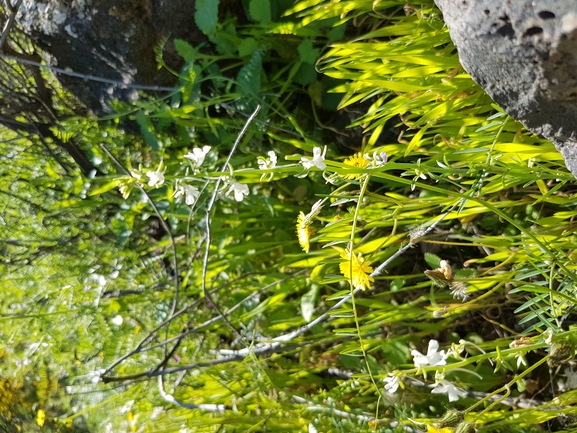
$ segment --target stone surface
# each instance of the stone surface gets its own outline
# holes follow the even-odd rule
[[[552,141],[562,154],[570,171],[577,177],[577,0],[435,0],[443,15],[453,41],[457,47],[462,65],[475,81],[510,115],[524,124],[526,128]]]
[[[169,38],[165,52],[165,59],[170,66],[178,67],[180,61],[170,41],[178,37],[196,45],[207,40],[194,23],[195,2],[190,0],[45,0],[24,0],[19,10],[17,21],[20,26],[49,56],[52,65],[86,75],[92,75],[118,81],[122,83],[136,83],[146,85],[173,86],[177,79],[165,70],[158,71],[154,49],[162,38]],[[58,78],[65,88],[75,95],[95,114],[109,113],[109,102],[116,99],[127,101],[136,99],[138,95],[136,90],[117,85],[85,80],[60,74]]]

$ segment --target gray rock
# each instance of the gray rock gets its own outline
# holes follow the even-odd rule
[[[443,15],[453,41],[457,47],[462,65],[471,76],[509,115],[523,123],[526,128],[552,141],[563,156],[570,171],[577,177],[577,1],[573,0],[435,0]]]
[[[17,16],[18,25],[48,54],[52,65],[79,73],[119,81],[119,85],[97,82],[59,74],[58,78],[62,85],[73,94],[94,113],[99,114],[110,112],[109,103],[114,100],[130,101],[138,98],[138,91],[123,85],[136,83],[146,85],[173,86],[177,79],[166,70],[158,70],[154,49],[163,38],[181,38],[195,45],[207,40],[194,22],[195,2],[190,0],[45,0],[24,0]],[[169,40],[164,53],[165,59],[170,66],[178,69],[182,61]]]

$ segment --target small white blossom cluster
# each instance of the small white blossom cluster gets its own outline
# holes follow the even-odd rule
[[[129,197],[134,181],[144,184],[146,183],[150,188],[160,188],[166,181],[163,168],[163,163],[161,162],[157,170],[142,173],[142,170],[132,170],[130,179],[123,179],[120,183],[120,189],[125,199]],[[177,179],[173,196],[178,202],[184,200],[184,203],[189,206],[194,206],[198,200],[202,192],[199,188],[186,182],[184,179]],[[187,153],[183,157],[188,163],[194,173],[198,174],[211,148],[210,146],[204,146],[201,148],[193,148],[191,152]],[[230,178],[224,178],[226,182],[226,196],[233,196],[237,202],[241,202],[245,197],[249,195],[249,187]],[[270,150],[268,159],[263,158],[259,163],[262,169],[271,169],[276,166],[277,158],[274,152]]]
[[[259,170],[271,170],[275,168],[277,163],[277,157],[275,151],[268,151],[268,158],[258,156],[257,161],[259,166]],[[263,173],[260,179],[262,181],[267,180],[269,181],[273,179],[274,173]]]
[[[452,347],[447,353],[443,350],[439,351],[439,343],[435,340],[430,340],[428,346],[427,354],[425,355],[415,349],[411,351],[413,362],[418,371],[425,367],[443,367],[447,365],[446,361],[449,356],[458,356],[464,348],[465,341],[459,342],[462,344]],[[432,387],[431,394],[447,394],[449,401],[453,402],[465,397],[469,394],[466,391],[454,385],[444,378],[444,373],[437,371],[435,378],[435,383]],[[401,374],[398,372],[390,373],[382,380],[386,383],[384,387],[388,394],[394,394],[402,384]]]

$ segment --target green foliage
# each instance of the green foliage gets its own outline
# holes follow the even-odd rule
[[[250,0],[249,7],[249,12],[252,19],[262,24],[270,23],[271,17],[271,6],[269,0]]]
[[[194,19],[197,26],[201,30],[208,35],[213,35],[216,31],[216,26],[218,22],[218,12],[219,0],[200,0],[195,3],[195,7],[196,11]]]
[[[87,425],[95,431],[376,431],[436,430],[447,408],[457,408],[480,431],[563,430],[575,416],[572,371],[566,366],[577,348],[574,320],[575,253],[573,180],[552,145],[532,135],[495,105],[461,68],[438,9],[429,0],[413,6],[400,1],[278,2],[247,1],[249,27],[238,26],[233,18],[218,22],[218,2],[197,0],[195,22],[212,42],[205,49],[177,40],[174,47],[187,64],[178,75],[180,91],[164,98],[116,105],[117,114],[109,119],[68,118],[56,127],[62,141],[81,136],[86,150],[101,173],[91,176],[65,172],[50,156],[28,150],[28,142],[15,134],[2,144],[1,282],[5,295],[2,334],[7,379],[33,384],[34,404],[21,408],[46,410],[46,419],[62,431]],[[239,132],[257,105],[263,106],[243,137]],[[135,121],[142,134],[132,135],[116,126]],[[545,363],[565,376],[565,385],[552,381]],[[341,116],[325,109],[331,96],[340,101]],[[426,271],[443,280],[437,287],[427,279]],[[354,138],[345,127],[364,133]]]

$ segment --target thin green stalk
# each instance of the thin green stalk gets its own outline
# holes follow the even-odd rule
[[[370,173],[364,176],[355,210],[349,243],[349,268],[351,295],[352,308],[360,346],[364,357],[367,370],[380,399],[381,397],[381,392],[372,373],[366,350],[365,350],[355,302],[355,288],[353,285],[353,267],[354,245],[354,240],[360,208],[364,195],[365,195],[370,178]],[[377,408],[377,413],[374,417],[378,418],[378,405]]]

